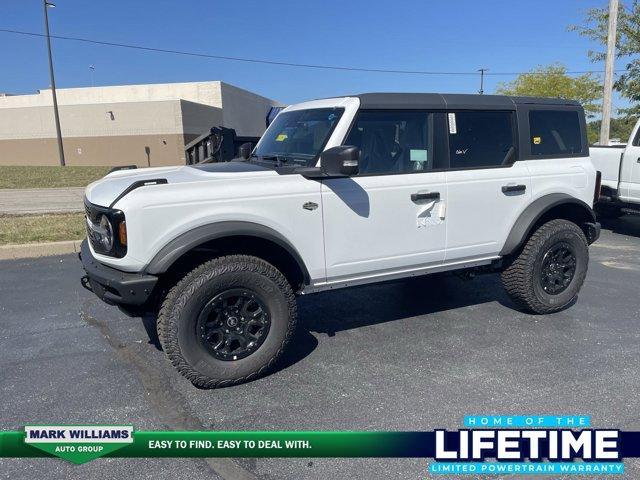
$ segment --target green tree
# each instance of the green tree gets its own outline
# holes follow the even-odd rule
[[[610,139],[619,139],[623,144],[627,141],[635,124],[635,118],[631,117],[625,117],[621,118],[612,118],[610,125]],[[587,124],[587,130],[589,142],[594,143],[598,141],[600,129],[601,120],[595,120]]]
[[[497,93],[507,95],[547,97],[579,100],[584,107],[586,114],[590,117],[599,111],[600,106],[598,101],[602,96],[602,88],[599,78],[589,73],[573,77],[567,74],[566,67],[557,63],[544,67],[540,66],[529,72],[521,74],[512,82],[498,84]]]
[[[640,54],[640,4],[637,0],[633,0],[626,5],[620,1],[618,16],[616,47],[616,57],[625,60],[625,73],[617,77],[614,87],[623,97],[631,101],[631,107],[618,110],[627,116],[640,114],[640,59],[633,57]],[[569,26],[570,30],[576,31],[581,35],[586,37],[603,45],[602,51],[589,51],[589,56],[592,61],[599,62],[605,60],[608,26],[608,6],[600,8],[594,8],[587,10],[583,24]]]

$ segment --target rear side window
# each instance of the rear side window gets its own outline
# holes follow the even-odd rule
[[[559,156],[577,154],[582,152],[582,138],[578,111],[543,110],[531,110],[529,113],[530,135],[531,154],[535,156]]]
[[[450,167],[456,169],[477,168],[510,165],[515,159],[515,151],[513,125],[513,113],[497,111],[459,111],[448,113]]]

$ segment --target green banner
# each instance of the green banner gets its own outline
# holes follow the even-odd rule
[[[311,431],[289,432],[257,432],[153,431],[133,431],[127,443],[111,438],[96,438],[117,427],[52,427],[40,426],[40,433],[35,433],[27,427],[25,432],[0,432],[0,457],[30,457],[57,456],[75,463],[83,463],[102,456],[115,457],[287,457],[420,457],[432,452],[423,449],[431,442],[424,443],[423,435],[427,434],[428,440],[432,439],[431,434],[426,432],[325,432]],[[78,431],[85,432],[81,442],[77,441]],[[70,437],[75,432],[75,438]]]
[[[183,457],[308,458],[316,457],[337,458],[373,457],[414,458],[435,458],[447,449],[447,459],[456,458],[462,437],[467,438],[470,430],[455,431],[399,432],[387,432],[253,431],[135,431],[132,426],[28,426],[22,431],[0,432],[0,457],[45,457],[56,456],[75,463],[83,463],[102,456],[111,457],[146,458]],[[588,460],[615,459],[640,456],[640,432],[616,432],[620,433],[617,441],[601,439],[602,445],[596,444],[593,451],[603,450],[602,458],[589,457]],[[496,448],[485,447],[486,455],[477,459],[495,458]],[[558,461],[573,461],[573,456],[566,457],[552,457]],[[597,436],[598,431],[584,430],[585,434]],[[614,431],[606,430],[609,435]]]

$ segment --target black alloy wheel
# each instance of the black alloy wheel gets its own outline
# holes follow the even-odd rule
[[[566,242],[561,242],[551,246],[544,256],[542,264],[540,280],[543,290],[550,295],[558,295],[567,289],[573,279],[575,274],[577,261],[575,252],[572,246]]]
[[[256,351],[262,344],[266,338],[271,325],[271,317],[264,301],[253,291],[246,289],[231,289],[219,293],[206,303],[199,314],[196,326],[196,332],[200,342],[215,358],[225,361],[234,361],[247,357]]]

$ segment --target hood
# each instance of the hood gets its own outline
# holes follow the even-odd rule
[[[88,185],[85,191],[85,197],[92,204],[109,207],[138,185],[143,186],[145,182],[153,182],[171,184],[227,179],[237,179],[256,176],[267,176],[276,173],[271,169],[263,166],[245,162],[225,162],[188,166],[147,168],[128,170],[121,170],[110,173],[101,179]]]

